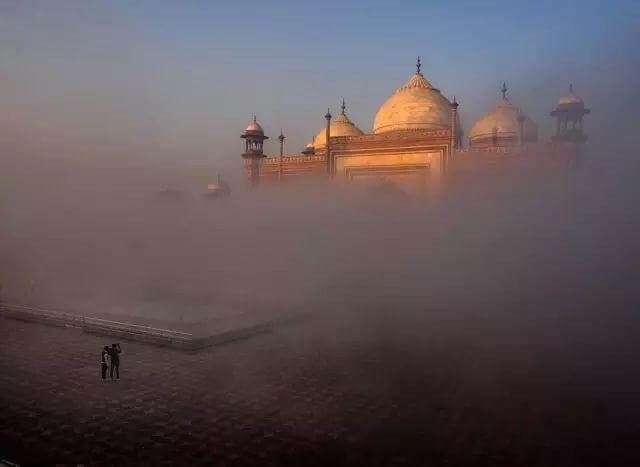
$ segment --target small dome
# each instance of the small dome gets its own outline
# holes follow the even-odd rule
[[[314,143],[314,139],[312,139],[306,144],[305,148],[302,152],[302,154],[307,155],[313,155],[315,152]]]
[[[365,134],[354,124],[350,121],[346,114],[346,107],[343,99],[341,113],[334,119],[330,122],[330,137],[339,136],[357,136]],[[313,139],[312,146],[315,149],[326,147],[326,127],[318,132]]]
[[[202,194],[207,197],[214,198],[221,196],[226,196],[230,194],[230,189],[228,184],[221,178],[219,174],[218,175],[216,181],[208,183],[206,191]]]
[[[516,142],[519,138],[519,125],[518,117],[524,117],[523,126],[523,140],[529,142],[537,141],[537,127],[533,121],[510,102],[506,95],[507,90],[506,86],[503,82],[502,92],[503,96],[496,105],[477,121],[472,126],[469,137],[471,145],[482,144],[497,138],[503,142],[506,140]]]
[[[245,133],[254,134],[264,134],[264,132],[261,126],[258,122],[257,122],[255,114],[253,118],[253,119],[245,129]]]
[[[558,104],[558,108],[565,107],[577,107],[584,108],[584,102],[582,98],[573,92],[573,87],[570,83],[569,90],[569,94],[559,99]]]
[[[417,70],[404,85],[397,89],[380,107],[374,119],[373,132],[377,134],[391,131],[416,129],[439,130],[449,128],[451,119],[451,104],[440,92],[429,83],[420,72],[420,63],[418,59]]]

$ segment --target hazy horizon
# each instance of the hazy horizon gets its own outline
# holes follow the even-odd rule
[[[322,117],[328,106],[337,114],[340,98],[346,98],[349,116],[364,132],[370,131],[375,112],[385,99],[413,73],[416,56],[421,55],[424,75],[449,98],[457,96],[465,130],[498,100],[501,81],[507,81],[512,102],[522,107],[539,126],[541,139],[548,140],[555,123],[548,115],[571,81],[592,111],[584,125],[593,141],[622,122],[609,120],[635,90],[640,60],[633,44],[640,38],[636,2],[537,2],[533,9],[524,2],[460,3],[447,4],[368,2],[307,4],[295,2],[252,3],[164,2],[6,2],[0,4],[0,147],[3,152],[58,159],[140,159],[159,167],[201,167],[240,180],[240,134],[254,113],[271,137],[265,151],[275,154],[280,127],[286,132],[286,152],[298,152],[324,124]]]

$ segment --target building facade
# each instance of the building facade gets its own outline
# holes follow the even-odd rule
[[[299,154],[284,154],[284,134],[279,134],[280,154],[267,156],[262,153],[262,142],[267,138],[255,118],[242,135],[246,142],[244,168],[248,181],[253,185],[263,182],[280,182],[308,177],[326,178],[345,183],[355,182],[365,184],[393,184],[408,193],[430,193],[439,191],[446,174],[465,168],[475,167],[481,169],[496,165],[496,159],[509,163],[531,156],[541,158],[553,153],[558,160],[570,159],[572,152],[563,148],[550,151],[538,142],[538,132],[535,123],[508,99],[506,83],[501,87],[502,96],[498,103],[470,127],[469,146],[464,147],[456,97],[450,101],[422,75],[419,57],[415,73],[382,104],[376,114],[372,131],[367,134],[349,119],[343,99],[340,114],[334,118],[328,110],[325,116],[326,123]],[[585,142],[582,119],[588,112],[582,101],[571,89],[570,95],[562,98],[552,114],[558,118],[558,131],[553,142]]]

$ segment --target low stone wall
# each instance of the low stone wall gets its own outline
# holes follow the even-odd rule
[[[190,333],[97,318],[55,310],[46,309],[20,304],[10,304],[2,303],[0,307],[0,314],[6,318],[57,326],[78,328],[87,333],[112,336],[122,340],[131,340],[183,350],[197,350],[203,348],[222,344],[250,337],[257,334],[272,331],[276,325],[297,320],[306,315],[286,315],[275,319],[244,326],[205,336],[195,336]]]

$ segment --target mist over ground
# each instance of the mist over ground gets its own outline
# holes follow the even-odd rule
[[[636,161],[620,156],[614,161],[590,147],[584,164],[568,181],[561,172],[509,172],[479,175],[475,180],[450,184],[437,199],[374,195],[362,190],[318,183],[265,186],[253,191],[236,182],[230,199],[212,200],[201,196],[207,182],[216,175],[196,170],[155,167],[137,160],[96,162],[4,156],[2,175],[1,281],[5,300],[92,314],[125,314],[169,321],[180,319],[190,321],[249,310],[323,310],[370,308],[426,313],[444,307],[464,316],[481,307],[515,310],[553,297],[575,307],[591,305],[598,297],[613,300],[637,273],[637,231],[639,216],[634,208]],[[159,190],[166,184],[181,190],[181,197],[162,197]]]
[[[408,361],[420,368],[427,362],[448,368],[474,398],[520,390],[529,401],[548,400],[555,408],[577,399],[576,413],[605,413],[607,432],[626,437],[640,412],[636,396],[640,383],[633,369],[640,355],[638,318],[640,259],[637,164],[631,145],[616,154],[596,142],[586,148],[585,161],[572,177],[552,171],[500,171],[449,184],[439,198],[410,198],[382,195],[322,182],[268,186],[249,191],[234,183],[230,199],[210,200],[200,194],[213,175],[202,171],[158,169],[137,161],[101,163],[74,161],[63,164],[36,158],[3,158],[0,239],[0,272],[3,300],[194,331],[207,322],[224,322],[245,315],[271,317],[283,312],[315,312],[316,319],[308,326],[283,328],[281,338],[320,352],[353,343],[362,352],[392,361]],[[405,396],[415,383],[399,375],[378,375]],[[359,375],[363,370],[347,359],[325,362],[348,374]],[[181,198],[163,197],[158,194],[166,183],[182,191]],[[428,368],[416,378],[428,378]]]

